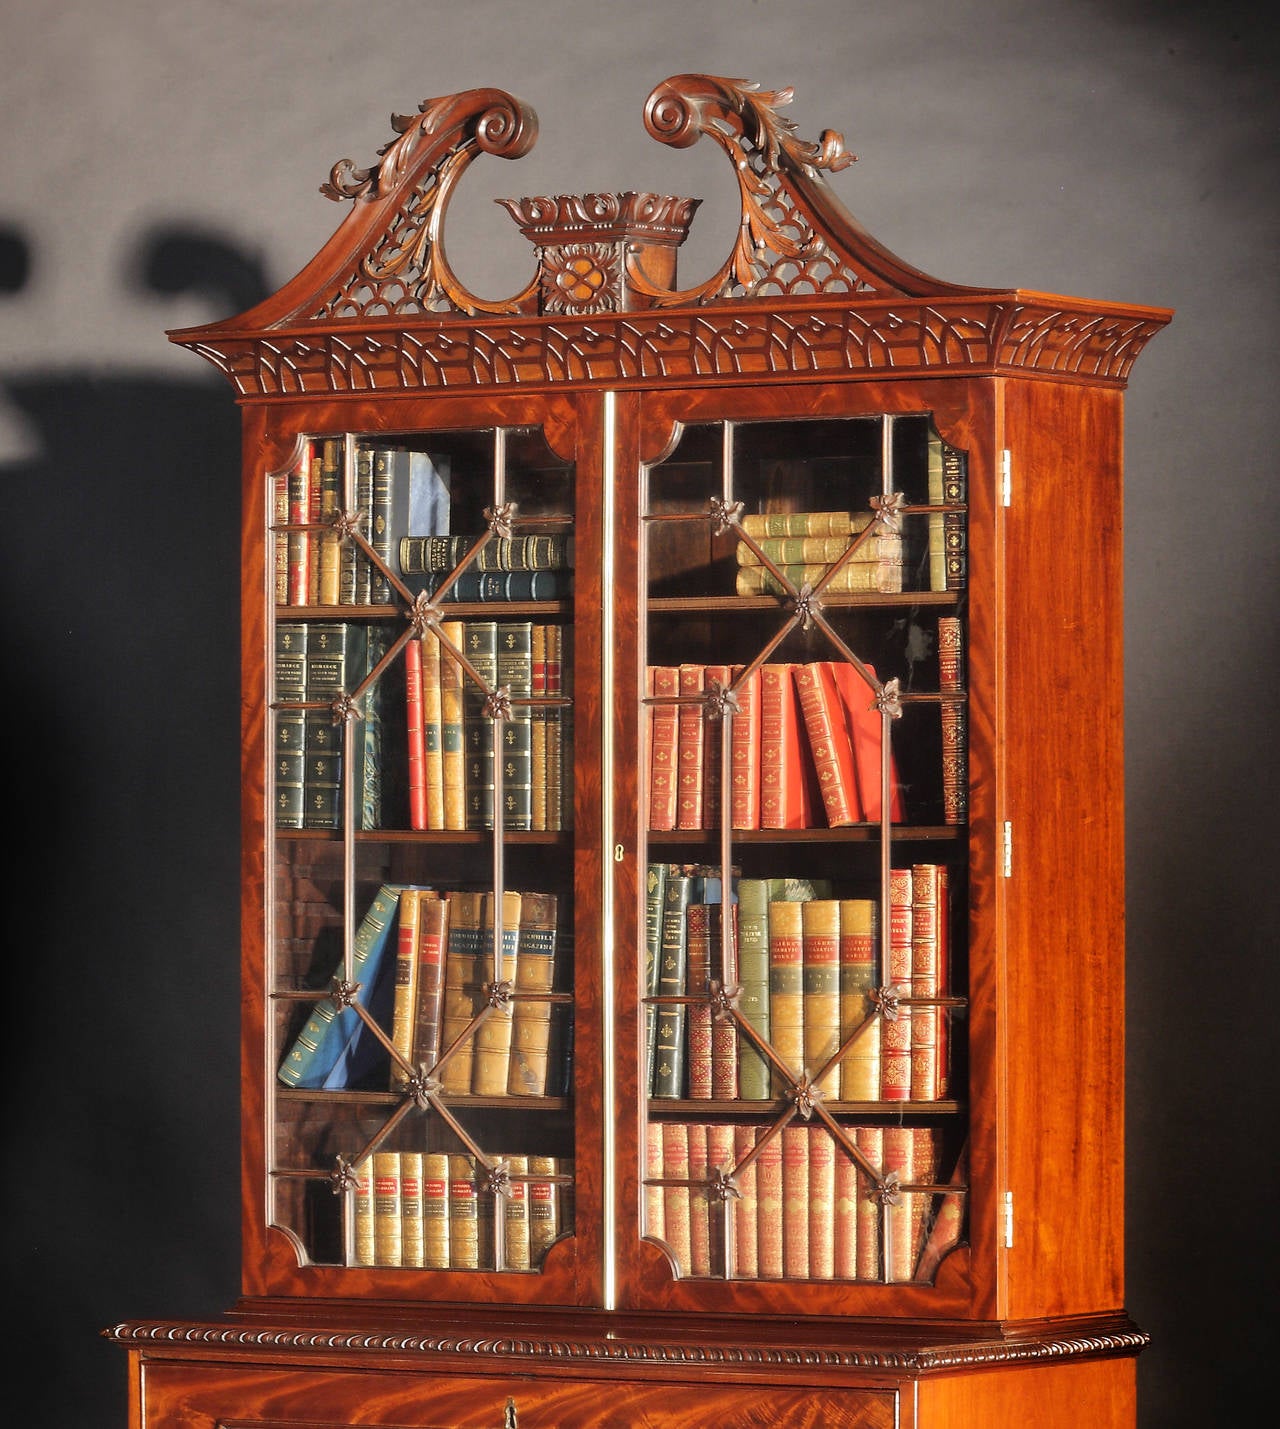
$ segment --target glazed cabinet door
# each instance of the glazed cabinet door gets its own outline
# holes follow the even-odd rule
[[[258,513],[266,620],[247,619],[247,641],[263,640],[262,796],[256,807],[267,852],[260,967],[250,944],[248,982],[263,978],[261,1026],[250,1017],[246,1057],[261,1059],[262,1106],[250,1108],[246,1234],[263,1248],[261,1283],[252,1282],[258,1256],[245,1257],[251,1293],[570,1302],[592,1296],[598,1256],[576,1232],[599,1217],[577,1167],[595,1162],[598,1111],[583,1103],[578,1069],[597,1035],[578,1015],[577,996],[596,953],[592,919],[576,893],[579,840],[598,840],[597,814],[574,784],[574,741],[591,738],[592,699],[583,718],[578,689],[592,686],[593,636],[577,641],[576,602],[594,600],[595,580],[577,516],[587,506],[576,416],[566,403],[451,406],[433,402],[430,429],[384,407],[282,414],[266,434],[248,505]]]
[[[945,1314],[967,1305],[971,1120],[970,985],[970,475],[975,428],[955,421],[956,393],[926,394],[866,387],[785,392],[646,397],[642,404],[635,489],[637,652],[622,680],[636,713],[625,733],[637,768],[634,823],[617,814],[637,852],[632,875],[621,877],[619,921],[635,931],[635,955],[624,975],[632,1001],[635,1078],[634,1180],[623,1180],[621,1210],[640,1233],[623,1269],[624,1297],[637,1305],[725,1310]]]

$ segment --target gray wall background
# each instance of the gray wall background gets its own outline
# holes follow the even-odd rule
[[[1262,1379],[1265,1271],[1274,1249],[1275,820],[1276,584],[1276,41],[1249,8],[1121,0],[755,0],[469,0],[185,0],[0,0],[0,475],[6,500],[0,563],[10,760],[10,979],[5,1197],[18,1354],[40,1360],[33,1421],[73,1429],[125,1422],[124,1358],[97,1337],[115,1318],[216,1314],[236,1296],[237,419],[228,385],[163,331],[228,315],[293,275],[343,216],[316,191],[340,157],[367,165],[392,134],[387,116],[473,85],[509,88],[539,112],[541,141],[518,165],[484,158],[469,173],[448,231],[454,265],[478,291],[505,296],[530,272],[527,244],[491,198],[632,187],[705,196],[680,276],[703,277],[729,248],[733,206],[728,169],[709,143],[678,154],[643,135],[641,106],[656,82],[701,70],[797,91],[787,113],[804,139],[835,127],[860,161],[830,181],[861,222],[906,260],[945,279],[1176,307],[1176,318],[1137,361],[1127,399],[1127,589],[1129,1309],[1155,1338],[1139,1363],[1142,1429],[1230,1423]]]

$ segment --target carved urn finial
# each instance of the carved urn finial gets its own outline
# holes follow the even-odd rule
[[[540,313],[574,315],[631,311],[654,305],[648,291],[675,289],[676,249],[684,240],[700,200],[631,192],[499,200],[539,252],[538,303]]]

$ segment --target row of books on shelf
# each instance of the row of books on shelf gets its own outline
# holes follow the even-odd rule
[[[500,770],[502,827],[509,830],[562,830],[572,824],[572,759],[563,757],[572,737],[572,708],[567,693],[563,626],[526,620],[445,621],[404,645],[402,686],[385,671],[370,678],[391,647],[391,630],[379,623],[284,620],[275,626],[274,819],[279,829],[332,829],[342,827],[345,720],[335,714],[334,703],[340,695],[356,695],[352,747],[358,764],[353,784],[360,802],[354,826],[368,831],[406,821],[413,830],[493,829]],[[500,687],[510,699],[497,748],[497,724],[486,701]]]
[[[326,438],[303,443],[295,464],[274,476],[273,501],[275,599],[278,605],[299,607],[386,605],[396,600],[392,574],[412,592],[426,591],[452,601],[492,601],[564,598],[570,593],[574,552],[571,532],[526,532],[505,536],[476,533],[451,534],[451,463],[448,456],[395,446],[357,445],[354,454],[354,498],[362,532],[377,559],[372,559],[332,523],[345,511],[344,439]]]
[[[824,590],[834,593],[853,592],[897,593],[903,590],[907,562],[905,538],[900,528],[893,531],[876,522],[872,513],[805,512],[742,516],[741,529],[748,540],[740,539],[736,547],[735,593],[739,595],[783,595],[807,585],[815,587],[825,581]],[[831,574],[831,567],[839,562],[839,569]]]
[[[391,883],[383,884],[354,932],[350,981],[359,985],[353,997],[390,1036],[394,1058],[352,1005],[339,1008],[329,995],[316,1000],[302,1028],[293,1036],[278,1069],[278,1080],[287,1087],[313,1090],[374,1089],[404,1091],[412,1077],[435,1077],[443,1094],[523,1098],[567,1095],[571,1077],[572,1031],[570,998],[555,991],[569,970],[560,964],[567,941],[559,927],[559,898],[553,893],[504,890],[500,902],[494,893]],[[505,996],[492,995],[498,984],[505,984]],[[333,969],[335,979],[343,975],[342,964]]]
[[[687,663],[646,667],[646,691],[649,707],[647,759],[649,827],[656,831],[719,828],[725,791],[723,772],[727,759],[730,827],[737,830],[842,827],[881,820],[884,807],[883,750],[885,720],[876,703],[876,691],[859,669],[845,659],[767,663],[751,669],[741,665]],[[960,624],[954,616],[939,619],[939,650],[944,694],[956,697],[940,699],[944,820],[960,824],[967,815],[967,726],[959,661]],[[889,818],[896,823],[904,819],[904,801],[892,747],[889,758]]]
[[[494,828],[496,790],[501,772],[501,825],[508,830],[563,830],[572,823],[572,759],[564,756],[572,737],[572,713],[565,696],[564,628],[558,624],[521,620],[444,621],[405,646],[407,757],[410,827],[415,830]],[[488,693],[502,688],[511,701],[497,742],[493,718],[485,707]],[[483,685],[466,672],[454,653],[460,652]]]
[[[899,1190],[908,1186],[933,1187],[939,1174],[941,1138],[936,1128],[841,1123],[842,1133],[863,1158],[858,1161],[825,1124],[795,1121],[765,1128],[739,1122],[652,1121],[646,1126],[645,1231],[668,1246],[682,1275],[756,1279],[932,1281],[941,1258],[960,1241],[964,1222],[963,1157],[948,1189]]]
[[[846,1102],[930,1102],[949,1092],[950,1027],[947,1003],[951,960],[950,871],[946,864],[921,862],[889,871],[887,966],[883,962],[879,903],[875,898],[834,896],[830,881],[733,877],[726,905],[720,871],[692,865],[650,863],[646,882],[646,1084],[652,1097],[662,1099],[773,1101],[807,1077],[825,1099]],[[788,1070],[785,1078],[732,1016],[722,1014],[712,994],[737,988],[736,1011]],[[728,937],[721,931],[728,907]]]
[[[490,1192],[490,1170],[471,1154],[375,1150],[355,1171],[353,1264],[361,1266],[537,1271],[549,1246],[573,1224],[573,1160],[543,1155],[512,1154],[499,1157],[495,1165],[504,1171],[502,1194]]]

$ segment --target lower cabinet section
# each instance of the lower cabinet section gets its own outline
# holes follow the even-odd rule
[[[243,1320],[233,1323],[150,1322],[117,1325],[105,1333],[129,1351],[131,1429],[1080,1429],[1132,1429],[1136,1411],[1136,1358],[1147,1338],[1125,1319],[983,1339],[818,1341],[801,1337],[784,1321],[759,1338],[713,1330],[702,1340],[651,1333],[639,1336],[597,1325],[550,1337],[532,1327],[475,1318],[423,1329],[347,1322],[340,1327]]]
[[[612,1429],[616,1426],[660,1426],[669,1429],[899,1429],[898,1394],[892,1387],[819,1392],[807,1387],[730,1386],[681,1382],[646,1383],[504,1377],[442,1376],[361,1370],[309,1371],[264,1368],[151,1364],[142,1366],[141,1391],[148,1429],[401,1429]]]

